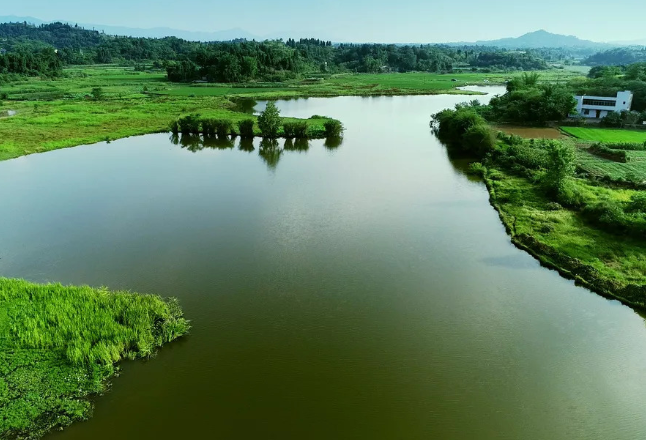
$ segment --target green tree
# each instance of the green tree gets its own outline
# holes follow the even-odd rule
[[[557,141],[550,141],[544,146],[547,153],[548,160],[547,167],[547,171],[543,177],[542,181],[547,190],[558,195],[564,187],[566,181],[575,174],[576,162],[576,154],[573,147],[569,144]]]
[[[267,105],[266,109],[259,115],[258,120],[258,125],[262,133],[263,137],[272,138],[276,138],[278,133],[279,128],[281,124],[280,112],[273,101],[270,101]]]

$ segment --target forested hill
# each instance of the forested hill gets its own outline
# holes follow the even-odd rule
[[[100,63],[153,63],[167,69],[170,79],[176,81],[189,81],[197,79],[222,82],[236,82],[250,80],[277,81],[316,73],[363,72],[369,73],[421,71],[436,72],[451,72],[455,70],[536,70],[548,68],[539,51],[511,51],[482,47],[453,47],[434,45],[419,45],[349,44],[334,45],[330,42],[312,39],[266,41],[260,42],[243,40],[226,42],[199,43],[172,37],[157,39],[114,36],[61,23],[45,24],[37,26],[25,23],[0,23],[0,53],[34,53],[46,48],[55,49],[61,63],[69,65]],[[13,73],[9,67],[0,73]]]
[[[646,47],[633,47],[629,48],[619,48],[597,53],[587,58],[584,62],[585,64],[593,66],[603,66],[626,65],[638,62],[646,62]]]

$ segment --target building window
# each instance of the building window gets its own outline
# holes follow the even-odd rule
[[[611,107],[615,107],[616,105],[616,101],[604,100],[584,99],[583,100],[583,105],[600,106]]]
[[[589,115],[590,111],[589,109],[585,109],[583,112],[584,115]]]

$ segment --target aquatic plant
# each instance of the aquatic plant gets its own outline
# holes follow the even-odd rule
[[[240,136],[245,139],[253,138],[255,134],[254,131],[254,126],[255,122],[251,119],[247,119],[239,122],[238,125]]]
[[[296,138],[303,139],[308,138],[308,127],[307,122],[303,121],[287,121],[283,123],[283,130],[285,138],[290,139]]]
[[[218,137],[223,138],[229,136],[233,131],[233,123],[229,120],[220,119],[214,121],[215,131]]]
[[[57,284],[39,285],[20,280],[0,278],[0,438],[37,438],[53,428],[65,426],[75,421],[87,418],[91,410],[90,395],[103,392],[106,382],[116,371],[115,363],[126,358],[133,359],[152,356],[158,347],[187,333],[190,328],[176,300],[164,300],[157,296],[122,292],[111,292],[104,288],[70,287]]]
[[[344,129],[343,124],[337,120],[332,119],[325,122],[324,124],[325,136],[328,138],[337,138],[342,136]]]

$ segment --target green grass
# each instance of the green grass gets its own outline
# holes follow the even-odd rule
[[[0,278],[0,438],[38,438],[53,428],[66,426],[75,421],[86,419],[91,411],[90,396],[101,393],[106,389],[106,381],[116,373],[115,363],[125,358],[133,359],[152,355],[156,348],[185,334],[189,326],[176,302],[163,300],[159,297],[84,287],[66,287],[58,284],[38,285],[23,281]]]
[[[527,235],[532,237],[542,244],[569,258],[576,259],[581,263],[592,268],[600,277],[619,287],[631,284],[642,285],[646,283],[646,242],[605,232],[585,222],[579,213],[566,209],[553,210],[550,199],[534,184],[524,178],[515,176],[498,169],[495,172],[495,180],[489,180],[490,191],[505,223],[510,227],[513,236]],[[611,189],[591,186],[579,179],[576,184],[592,198],[607,198],[623,201],[629,200],[636,191]],[[559,262],[552,262],[558,268]]]
[[[588,141],[614,143],[641,143],[646,142],[646,130],[611,129],[575,127],[560,127],[564,132],[581,140]]]

